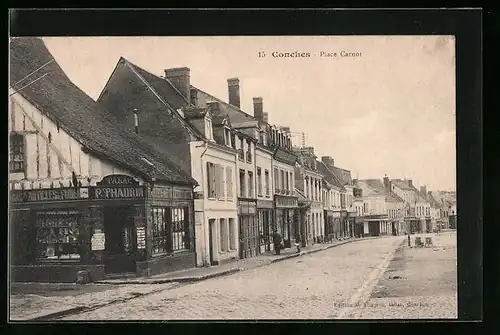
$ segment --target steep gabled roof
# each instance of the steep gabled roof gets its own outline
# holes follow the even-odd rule
[[[12,38],[10,42],[10,83],[17,92],[50,119],[83,145],[87,149],[137,173],[152,178],[173,183],[188,184],[197,184],[195,180],[185,173],[175,164],[168,159],[168,155],[161,151],[152,144],[139,137],[134,133],[120,128],[117,121],[105,110],[70,80],[55,60],[25,80],[22,79],[54,58],[40,38]],[[141,157],[154,164],[154,172],[151,166]],[[35,78],[39,79],[30,84]]]
[[[387,191],[384,186],[384,185],[380,179],[364,179],[366,180],[362,180],[376,193],[379,194],[383,194],[387,193]]]
[[[333,166],[329,166],[328,169],[332,171],[332,172],[342,184],[342,186],[350,185],[352,184],[352,180],[350,176],[350,171],[348,170]]]
[[[413,190],[413,189],[408,183],[406,180],[396,179],[392,179],[391,181],[392,185],[394,185],[403,190],[407,190],[408,191]]]
[[[254,117],[246,113],[240,109],[200,89],[196,87],[191,85],[191,89],[194,89],[207,97],[211,97],[211,98],[219,103],[220,112],[223,114],[228,116],[232,124],[238,124],[236,125],[243,124],[243,125],[248,121],[258,121]]]
[[[319,172],[323,175],[325,179],[328,183],[341,189],[341,190],[345,190],[342,183],[337,177],[323,162],[319,161],[317,161],[317,167]]]
[[[166,105],[176,116],[181,123],[183,123],[187,130],[191,132],[196,137],[202,139],[206,137],[180,116],[177,110],[182,109],[189,106],[194,107],[175,87],[168,79],[157,76],[147,71],[122,57],[120,60],[132,69],[134,73],[147,83],[147,84]]]
[[[387,201],[396,202],[404,202],[404,200],[395,193],[391,191],[387,196],[386,199]]]
[[[167,78],[162,78],[151,73],[127,60],[125,61],[143,78],[149,83],[162,98],[176,110],[184,107],[190,105],[190,101],[187,100],[175,87]]]
[[[431,205],[432,206],[437,208],[441,206],[440,204],[435,198],[432,194],[433,193],[428,193],[428,199]]]

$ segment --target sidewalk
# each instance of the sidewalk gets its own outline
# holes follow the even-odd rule
[[[10,308],[10,320],[23,321],[36,321],[53,320],[65,316],[99,308],[111,304],[178,287],[181,282],[194,282],[269,265],[276,262],[317,252],[348,243],[357,241],[361,241],[381,237],[369,237],[365,238],[354,238],[322,244],[317,244],[302,249],[298,254],[295,247],[282,250],[280,255],[269,253],[252,258],[239,260],[234,262],[218,266],[199,268],[194,268],[150,277],[117,279],[105,280],[83,285],[70,283],[11,283]]]
[[[243,259],[220,265],[207,267],[187,269],[148,277],[113,279],[96,281],[97,284],[119,285],[124,284],[159,284],[173,282],[194,282],[231,274],[237,272],[264,266],[291,258],[325,250],[330,248],[355,241],[367,240],[375,237],[369,237],[364,239],[356,238],[351,238],[343,240],[320,244],[315,244],[309,247],[301,248],[301,252],[297,253],[295,247],[289,248],[282,250],[280,256],[273,253],[268,253],[247,259]]]
[[[457,301],[457,240],[455,231],[448,232],[417,234],[411,241],[413,245],[409,248],[405,242],[397,250],[391,262],[375,287],[366,305],[354,318],[371,319],[441,319],[456,318],[458,314]],[[434,245],[430,247],[414,247],[414,240],[418,235],[422,238],[431,237]]]

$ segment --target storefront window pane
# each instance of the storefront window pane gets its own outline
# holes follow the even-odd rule
[[[37,226],[38,258],[47,260],[70,259],[80,259],[79,248],[80,243],[78,225],[81,216],[78,211],[65,210],[67,211],[59,211],[41,212],[37,213],[36,228]]]
[[[172,218],[172,232],[173,230],[172,243],[173,251],[184,250],[182,249],[187,249],[187,245],[186,241],[187,235],[186,226],[187,228],[186,220],[188,220],[186,213],[187,213],[187,209],[183,207],[179,208],[171,208]]]

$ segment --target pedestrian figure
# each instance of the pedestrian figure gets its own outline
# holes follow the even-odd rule
[[[297,233],[295,239],[295,245],[297,249],[297,253],[300,253],[301,249],[300,248],[300,235],[301,234]]]
[[[281,247],[281,236],[277,231],[274,235],[273,239],[274,247],[276,255],[280,255]]]

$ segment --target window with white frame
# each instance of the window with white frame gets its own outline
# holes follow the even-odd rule
[[[224,197],[226,193],[224,185],[224,168],[222,165],[209,162],[207,164],[207,174],[208,198],[213,198],[220,199]]]
[[[258,167],[257,170],[257,183],[258,195],[261,196],[263,195],[262,175],[262,172],[260,167]]]

